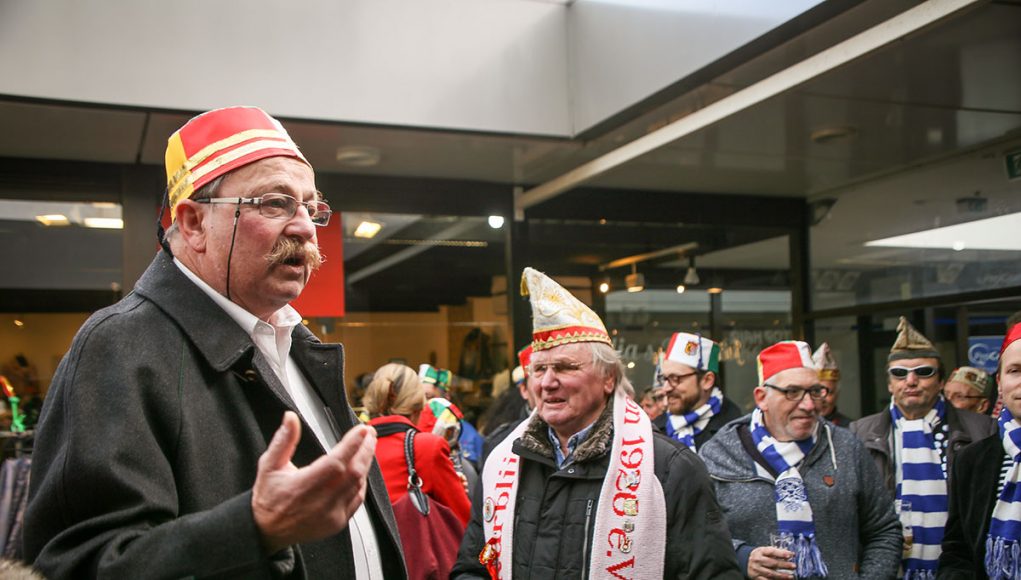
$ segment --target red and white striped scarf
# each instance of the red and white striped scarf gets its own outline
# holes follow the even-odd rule
[[[588,577],[630,579],[662,578],[663,574],[666,543],[666,506],[662,485],[655,476],[652,425],[648,417],[635,402],[618,391],[612,400],[614,428],[610,461],[597,504]],[[484,504],[483,521],[486,542],[478,559],[486,566],[493,580],[512,578],[514,515],[521,466],[520,458],[512,452],[513,441],[521,437],[535,417],[534,413],[497,446],[487,459],[482,476]]]

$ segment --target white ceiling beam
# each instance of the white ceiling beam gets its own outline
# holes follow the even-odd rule
[[[540,204],[645,154],[655,150],[839,67],[975,4],[982,3],[986,0],[929,0],[921,4],[785,69],[715,102],[663,127],[600,156],[525,192],[515,198],[515,209],[522,211]]]

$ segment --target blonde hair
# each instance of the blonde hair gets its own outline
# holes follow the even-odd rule
[[[389,363],[379,368],[375,373],[362,399],[364,406],[371,417],[376,417],[386,415],[400,415],[408,417],[422,410],[425,402],[425,393],[417,373],[412,369],[404,365],[395,363]]]

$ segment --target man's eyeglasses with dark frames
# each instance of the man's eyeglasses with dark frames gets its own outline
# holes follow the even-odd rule
[[[798,402],[802,401],[806,393],[814,400],[820,400],[825,398],[830,393],[830,389],[822,385],[815,385],[807,388],[794,386],[786,387],[781,387],[766,383],[763,386],[773,389],[782,393],[788,401],[794,402]]]
[[[899,379],[906,379],[911,372],[914,372],[917,377],[922,378],[928,378],[934,376],[937,372],[937,367],[929,365],[921,365],[923,366],[911,367],[896,366],[888,368],[888,373],[893,377]]]
[[[662,374],[657,375],[657,379],[660,384],[668,384],[673,387],[679,386],[681,382],[687,378],[699,374],[696,372],[689,372],[691,373],[662,375]]]
[[[332,212],[328,203],[322,200],[300,201],[293,197],[282,193],[266,193],[259,197],[251,198],[236,197],[195,199],[196,203],[243,205],[256,205],[261,216],[273,219],[291,219],[296,214],[299,204],[305,206],[313,224],[320,227],[328,225]]]

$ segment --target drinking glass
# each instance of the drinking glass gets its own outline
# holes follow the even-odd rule
[[[792,533],[788,532],[777,532],[770,534],[770,541],[771,547],[778,548],[793,552],[794,548],[794,537]],[[796,577],[794,571],[788,570],[783,570],[783,572],[788,573],[792,578]]]
[[[903,542],[903,557],[906,558],[910,555],[913,545],[912,507],[911,501],[903,500],[895,500],[894,505],[895,511],[899,518],[902,526]]]

